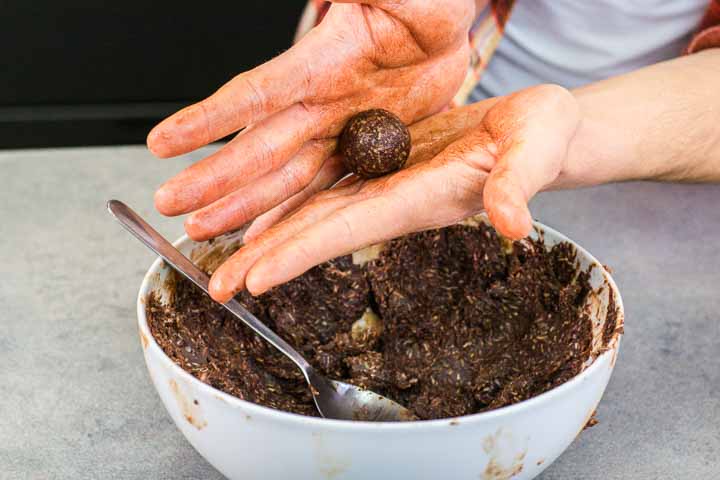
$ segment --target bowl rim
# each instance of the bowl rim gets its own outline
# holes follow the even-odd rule
[[[321,428],[333,430],[370,431],[409,431],[430,430],[486,421],[540,407],[577,388],[613,358],[618,353],[622,333],[618,333],[612,346],[595,358],[590,366],[567,381],[547,391],[528,399],[489,411],[456,417],[408,422],[378,422],[342,420],[308,416],[286,411],[278,410],[238,398],[204,383],[182,368],[169,358],[157,343],[148,326],[145,308],[145,298],[149,292],[151,279],[160,271],[164,263],[162,259],[157,257],[143,278],[137,297],[137,306],[138,326],[147,363],[150,356],[157,357],[164,366],[202,392],[220,399],[232,408],[239,408],[251,415],[298,426]],[[541,230],[541,234],[549,233],[560,241],[570,242],[576,249],[577,253],[584,256],[593,264],[600,268],[609,286],[615,296],[615,303],[618,310],[618,323],[622,323],[624,318],[624,306],[619,290],[611,274],[596,258],[580,245],[554,229],[534,220],[533,225]],[[191,240],[185,233],[172,244],[178,247]],[[609,368],[614,369],[614,361]]]

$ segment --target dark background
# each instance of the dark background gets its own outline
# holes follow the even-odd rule
[[[125,0],[120,2],[27,0],[0,1],[0,148],[143,143],[147,132],[157,121],[181,107],[205,97],[236,74],[270,58],[290,47],[305,0],[282,0],[218,2],[182,2],[163,0]]]

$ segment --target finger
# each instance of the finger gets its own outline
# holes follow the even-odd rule
[[[480,211],[482,207],[480,192],[487,174],[471,163],[487,163],[488,155],[482,152],[471,152],[467,155],[484,158],[467,161],[457,159],[458,152],[446,152],[429,162],[398,172],[391,176],[367,182],[358,181],[340,188],[334,188],[321,194],[321,202],[311,202],[286,220],[260,235],[252,244],[251,253],[236,263],[226,262],[213,277],[227,291],[217,293],[222,298],[228,298],[244,287],[257,294],[294,277],[321,262],[375,243],[415,231],[449,225]]]
[[[214,272],[209,285],[209,292],[213,299],[224,303],[245,288],[245,277],[251,266],[270,249],[272,248],[338,209],[353,201],[352,190],[340,193],[333,192],[333,196],[322,192],[315,200],[299,210],[292,216],[263,233],[253,241],[244,246],[227,260]]]
[[[267,174],[258,180],[227,195],[190,215],[185,222],[185,230],[194,241],[203,241],[237,229],[260,214],[279,204],[305,187],[315,176],[325,161],[335,149],[335,140],[327,140],[309,141],[290,161],[280,168]]]
[[[148,135],[147,144],[152,153],[163,158],[185,153],[224,137],[246,126],[257,123],[270,115],[304,99],[309,87],[321,71],[311,59],[317,55],[319,39],[316,35],[308,34],[297,44],[281,55],[247,72],[239,74],[206,99],[183,109],[158,124]]]
[[[567,146],[575,131],[579,114],[576,103],[569,92],[558,87],[548,85],[527,90],[513,96],[501,110],[490,112],[485,124],[499,126],[506,134],[499,144],[499,159],[488,177],[483,194],[484,204],[492,223],[500,233],[512,239],[519,239],[528,235],[532,228],[532,217],[528,207],[529,200],[539,191],[554,180],[560,171],[567,153]],[[552,131],[552,138],[548,138],[548,131]]]
[[[361,201],[353,202],[304,229],[291,238],[266,252],[247,272],[246,287],[252,294],[256,295],[298,276],[314,266],[325,261],[375,243],[398,236],[408,231],[409,226],[406,220],[412,213],[404,211],[399,215],[391,197],[387,196],[380,196]]]
[[[305,142],[311,138],[318,127],[320,114],[296,104],[245,130],[215,153],[189,167],[171,179],[159,188],[155,195],[155,206],[162,214],[171,216],[187,213],[203,207],[284,164],[290,158],[296,154]]]
[[[358,193],[351,196],[348,204],[323,217],[318,221],[305,227],[294,236],[286,236],[287,240],[277,242],[247,272],[246,288],[255,295],[262,293],[272,287],[296,277],[319,263],[357,250],[364,247],[408,233],[429,228],[444,226],[461,219],[482,208],[481,204],[472,204],[459,197],[452,179],[461,176],[468,177],[469,167],[461,162],[445,163],[438,161],[417,166],[397,173],[392,176],[365,183]],[[480,183],[485,173],[474,173],[474,183]],[[345,189],[357,188],[357,184],[353,184]]]
[[[531,197],[529,185],[523,173],[523,169],[529,177],[528,171],[533,167],[522,169],[521,165],[526,163],[527,153],[520,147],[516,147],[515,150],[507,153],[491,172],[485,185],[483,196],[485,207],[491,222],[502,235],[514,240],[523,238],[529,234],[532,228],[532,217],[527,204]]]
[[[334,185],[338,179],[342,177],[346,171],[339,156],[331,156],[323,165],[311,182],[302,190],[275,207],[255,218],[246,231],[244,235],[243,240],[246,244],[251,242],[268,229],[279,222],[297,209],[312,197],[319,192],[327,189]]]

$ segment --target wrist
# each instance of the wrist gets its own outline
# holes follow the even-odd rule
[[[716,181],[720,176],[720,134],[717,128],[717,116],[720,109],[717,100],[717,80],[720,62],[720,48],[660,63],[577,89],[572,92],[580,107],[581,121],[575,135],[569,142],[565,168],[553,188],[568,188],[631,180],[687,181]]]
[[[580,121],[573,137],[569,139],[565,165],[558,178],[551,186],[552,189],[559,189],[585,187],[608,183],[650,178],[658,174],[650,164],[640,161],[642,133],[628,128],[622,122],[618,122],[614,112],[623,110],[618,106],[612,105],[615,98],[602,88],[595,88],[595,85],[571,91],[580,109]]]

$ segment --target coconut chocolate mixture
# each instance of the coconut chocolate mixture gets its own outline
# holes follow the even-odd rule
[[[348,255],[319,266],[299,278],[256,298],[240,293],[239,301],[288,341],[299,349],[314,366],[330,377],[368,388],[403,404],[422,419],[452,417],[494,409],[538,395],[578,374],[591,351],[592,325],[583,307],[589,288],[587,272],[578,272],[573,247],[562,243],[547,252],[541,243],[529,240],[512,243],[501,240],[490,226],[456,226],[415,234],[390,242],[377,259],[358,267]],[[309,391],[297,367],[186,280],[177,278],[174,297],[168,306],[151,296],[147,303],[149,326],[157,342],[175,362],[204,382],[240,398],[275,408],[308,415],[317,415]]]

